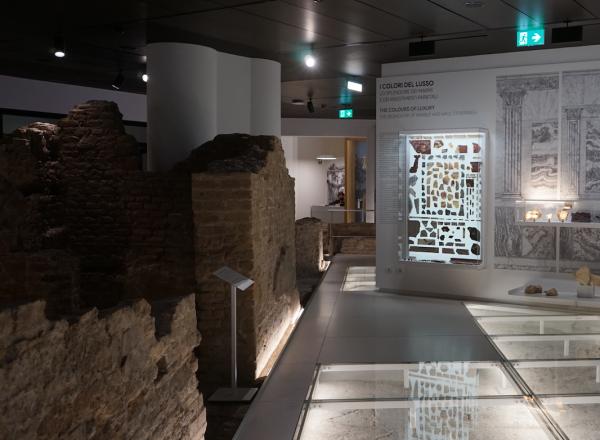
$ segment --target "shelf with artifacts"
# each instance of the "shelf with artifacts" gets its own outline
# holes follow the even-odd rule
[[[560,272],[560,228],[600,228],[600,213],[590,210],[585,206],[587,201],[559,200],[533,200],[523,199],[516,201],[517,207],[517,218],[515,222],[516,226],[529,227],[551,227],[555,228],[555,253],[556,257],[555,268],[555,272]]]

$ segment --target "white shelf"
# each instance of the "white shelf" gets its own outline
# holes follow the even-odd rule
[[[576,228],[600,228],[600,222],[558,222],[554,221],[550,222],[546,221],[540,219],[540,220],[534,222],[532,221],[526,221],[520,220],[516,222],[517,225],[531,227],[553,227]]]
[[[547,296],[543,293],[535,294],[525,294],[525,286],[521,286],[508,291],[508,295],[534,303],[540,303],[560,305],[573,307],[596,308],[600,308],[600,296],[596,296],[591,298],[584,298],[578,297],[575,291],[564,290],[558,289],[558,296]],[[528,284],[542,285],[545,290],[552,287],[552,280],[540,280]]]

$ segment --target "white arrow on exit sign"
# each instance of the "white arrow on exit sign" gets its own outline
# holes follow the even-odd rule
[[[532,40],[536,43],[539,42],[542,37],[537,33],[536,33],[532,36]]]

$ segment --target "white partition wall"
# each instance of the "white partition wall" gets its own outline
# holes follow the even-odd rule
[[[508,299],[508,291],[533,281],[538,281],[548,289],[573,280],[572,271],[584,264],[600,271],[600,189],[600,64],[598,60],[599,46],[584,47],[420,61],[383,65],[384,77],[378,80],[377,147],[377,286],[387,290]],[[484,177],[482,243],[484,265],[478,268],[457,264],[423,263],[404,261],[401,247],[406,231],[402,209],[406,205],[410,184],[405,189],[400,171],[407,161],[415,166],[414,151],[408,160],[401,153],[400,133],[420,131],[466,130],[476,128],[489,132],[487,172]],[[519,210],[520,205],[529,206],[534,202],[545,206],[549,199],[553,204],[549,214],[568,202],[574,204],[573,212],[590,213],[591,220],[569,224],[570,228],[560,228],[548,223],[525,224]],[[451,145],[448,154],[459,154],[460,145]],[[447,243],[438,244],[441,252]]]
[[[280,81],[281,69],[280,64],[271,60],[254,59],[222,53],[210,48],[186,43],[154,43],[147,46],[147,72],[149,76],[147,95],[148,117],[148,146],[149,168],[156,171],[165,171],[188,156],[189,152],[220,133],[248,133],[256,135],[281,135]]]

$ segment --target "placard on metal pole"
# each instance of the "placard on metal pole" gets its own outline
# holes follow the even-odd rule
[[[258,388],[237,388],[237,311],[236,307],[237,299],[237,289],[243,291],[253,285],[254,281],[242,275],[228,267],[224,266],[212,274],[230,285],[231,309],[231,379],[230,388],[219,388],[209,399],[209,401],[218,402],[246,402],[252,400]]]

